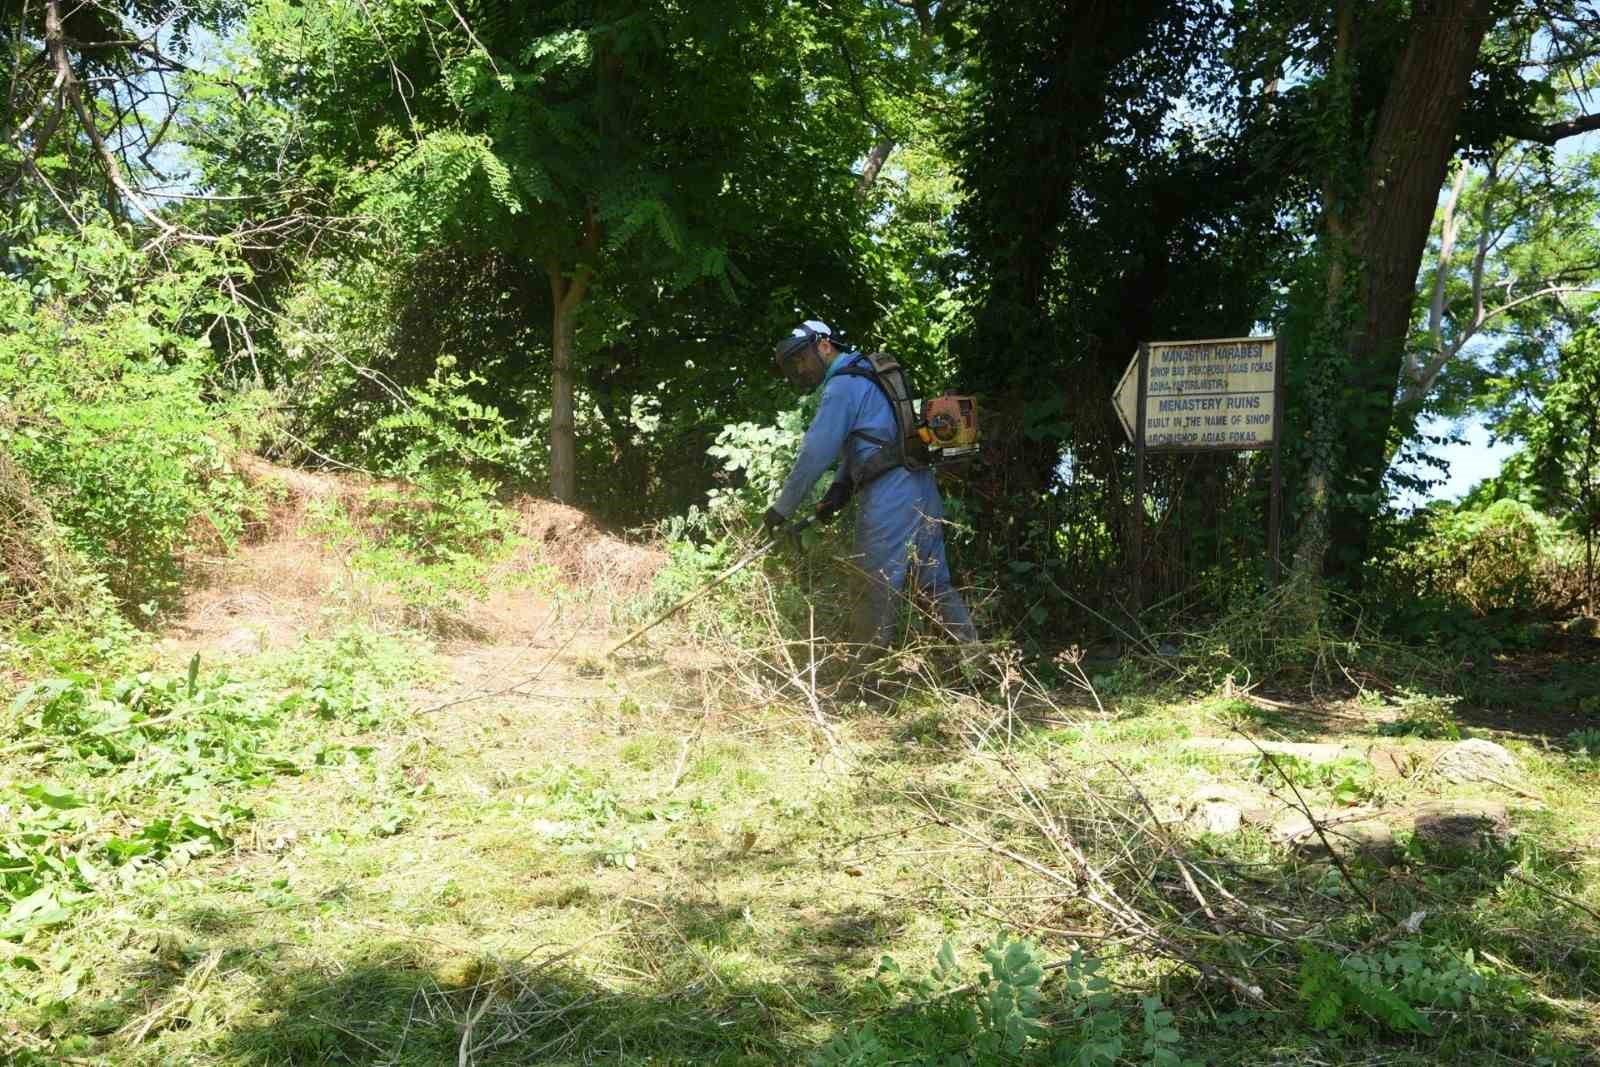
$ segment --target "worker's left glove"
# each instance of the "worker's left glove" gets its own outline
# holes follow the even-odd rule
[[[852,496],[853,484],[849,479],[841,477],[832,482],[830,486],[816,506],[815,513],[819,522],[826,524],[842,509]]]
[[[763,516],[762,523],[764,529],[770,533],[775,533],[787,524],[788,518],[775,508],[769,507]]]

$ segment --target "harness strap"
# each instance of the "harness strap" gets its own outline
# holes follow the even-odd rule
[[[863,430],[855,430],[847,435],[847,440],[859,438],[879,447],[862,462],[851,465],[850,474],[854,489],[858,491],[886,472],[900,466],[909,466],[906,462],[904,438],[897,432],[895,441],[886,441],[876,435]],[[833,374],[864,378],[872,382],[878,389],[890,407],[891,416],[899,432],[900,416],[896,406],[896,401],[876,371],[855,365],[838,368]]]

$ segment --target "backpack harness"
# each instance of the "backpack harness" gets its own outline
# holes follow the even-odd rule
[[[844,375],[869,379],[887,399],[896,423],[895,439],[888,441],[860,429],[848,435],[878,446],[866,460],[851,471],[852,488],[857,491],[887,471],[900,466],[915,471],[971,457],[978,452],[975,397],[947,394],[923,401],[920,416],[909,377],[894,356],[874,352],[860,357],[867,363],[854,362],[834,372],[836,376]]]

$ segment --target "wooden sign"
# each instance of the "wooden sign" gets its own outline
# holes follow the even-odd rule
[[[1188,452],[1271,450],[1267,540],[1269,580],[1276,585],[1280,575],[1281,480],[1278,424],[1281,410],[1282,346],[1275,336],[1142,343],[1113,392],[1112,403],[1135,451],[1135,502],[1132,527],[1132,594],[1135,614],[1143,607],[1144,522],[1148,505],[1145,492],[1146,454],[1151,451]]]
[[[1129,440],[1137,445],[1142,421],[1144,449],[1165,451],[1270,449],[1277,439],[1279,347],[1275,336],[1207,340],[1154,342],[1141,346],[1119,382],[1112,401]],[[1140,392],[1141,362],[1144,366],[1144,391]]]

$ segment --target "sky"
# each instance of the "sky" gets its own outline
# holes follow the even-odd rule
[[[1421,433],[1431,436],[1451,435],[1460,438],[1462,442],[1432,446],[1426,450],[1449,464],[1448,476],[1426,494],[1400,492],[1395,499],[1404,507],[1418,507],[1432,500],[1457,500],[1483,480],[1497,474],[1505,460],[1516,450],[1516,445],[1505,442],[1490,444],[1488,430],[1480,421],[1474,420],[1453,428],[1447,420],[1431,420],[1418,427]],[[1402,469],[1426,472],[1429,477],[1437,477],[1437,472],[1408,463]]]

